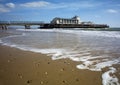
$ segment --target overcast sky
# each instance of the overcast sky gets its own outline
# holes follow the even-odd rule
[[[17,20],[22,21],[42,21],[49,22],[55,17],[70,18],[76,15],[79,16],[80,16],[81,21],[91,21],[95,23],[106,24],[107,24],[113,27],[120,27],[120,0],[0,0],[0,20],[9,20],[13,21]]]

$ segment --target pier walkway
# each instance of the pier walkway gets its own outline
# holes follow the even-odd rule
[[[35,25],[44,26],[44,24],[47,24],[42,21],[0,21],[0,29],[6,29],[4,30],[8,29],[8,26],[14,25],[21,26],[25,26],[25,29],[30,29],[30,26]]]

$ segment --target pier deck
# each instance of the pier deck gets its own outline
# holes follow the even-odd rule
[[[109,26],[105,24],[59,24],[45,23],[42,21],[0,21],[0,28],[5,29],[7,29],[8,26],[13,25],[21,26],[25,26],[25,29],[30,29],[30,26],[37,25],[41,26],[40,27],[40,28],[45,29],[59,28],[109,28]]]
[[[45,24],[40,28],[44,28],[42,29],[47,28],[109,28],[109,26],[105,24]]]

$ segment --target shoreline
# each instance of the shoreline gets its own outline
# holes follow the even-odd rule
[[[1,48],[0,55],[0,84],[3,85],[9,85],[7,84],[14,85],[81,85],[102,85],[102,79],[101,74],[102,76],[102,72],[97,72],[86,70],[81,70],[76,68],[77,62],[71,61],[73,60],[68,59],[52,60],[51,57],[48,56],[44,54],[36,53],[27,51],[23,51],[16,48],[12,48],[7,46],[4,46],[0,45],[0,50]]]

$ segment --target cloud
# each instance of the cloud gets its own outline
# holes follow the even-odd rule
[[[9,8],[15,8],[15,4],[13,3],[8,3],[5,5]]]
[[[58,9],[63,8],[74,9],[85,8],[89,8],[97,6],[98,4],[85,1],[74,2],[68,3],[53,3],[45,1],[36,1],[32,2],[29,2],[20,4],[20,6],[24,7],[33,8],[38,8],[51,9]]]
[[[53,9],[63,8],[74,9],[85,8],[89,8],[94,7],[94,5],[89,3],[78,2],[75,2],[71,3],[63,3],[53,4],[55,3],[51,4],[51,6],[47,8],[52,8],[50,9],[54,8]]]
[[[37,2],[31,2],[20,4],[20,6],[27,7],[45,7],[49,5],[51,3],[44,1],[39,1]]]
[[[118,10],[110,9],[108,9],[107,12],[110,13],[118,13]]]
[[[7,12],[11,11],[10,10],[4,6],[5,5],[0,4],[0,13]]]
[[[96,15],[93,17],[97,18],[101,18],[101,16],[100,15]]]
[[[10,12],[11,10],[11,9],[15,8],[15,4],[11,3],[7,3],[5,4],[0,4],[0,13]]]
[[[10,12],[10,10],[6,8],[0,8],[0,13],[6,12]]]

